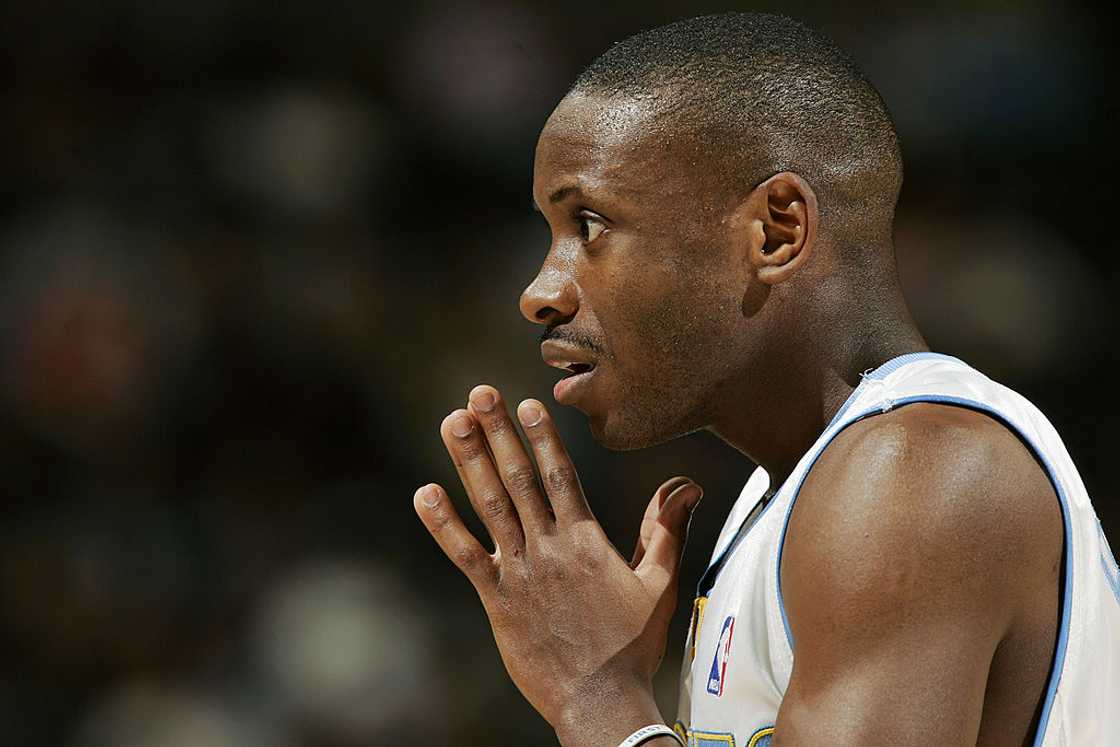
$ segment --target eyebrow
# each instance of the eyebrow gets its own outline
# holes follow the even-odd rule
[[[556,190],[549,196],[548,200],[550,204],[554,204],[563,200],[573,194],[581,193],[580,187],[573,185],[569,185]],[[532,207],[536,212],[541,212],[540,206],[534,198],[532,201]]]
[[[561,201],[573,193],[580,193],[580,187],[573,185],[569,185],[558,189],[549,196],[549,202],[554,204]]]

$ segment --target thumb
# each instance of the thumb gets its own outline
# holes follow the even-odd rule
[[[648,572],[656,568],[668,573],[671,578],[676,575],[687,537],[689,523],[693,511],[703,495],[702,487],[690,481],[676,487],[668,496],[662,505],[648,542],[644,556],[636,569],[639,573],[644,571]]]
[[[657,524],[658,517],[670,494],[677,488],[691,482],[690,478],[683,476],[675,476],[662,483],[655,492],[648,504],[640,526],[639,535],[630,565],[632,569],[636,569],[644,556]]]

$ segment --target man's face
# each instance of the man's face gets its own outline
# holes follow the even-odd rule
[[[521,310],[529,320],[547,326],[542,352],[552,365],[575,364],[556,389],[557,400],[587,413],[594,436],[608,448],[629,449],[654,445],[709,424],[723,383],[738,375],[744,355],[741,306],[746,276],[741,262],[733,262],[723,222],[731,205],[701,174],[707,159],[701,148],[678,134],[657,114],[654,102],[573,94],[560,103],[542,130],[535,154],[533,198],[550,226],[553,240],[541,270],[521,296]]]

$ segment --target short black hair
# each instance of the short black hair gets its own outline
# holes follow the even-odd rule
[[[902,160],[896,129],[882,97],[847,54],[828,37],[787,16],[762,13],[729,13],[685,19],[634,35],[610,47],[580,74],[569,93],[655,97],[674,122],[703,138],[715,167],[740,188],[750,189],[776,172],[793,171],[805,178],[817,193],[822,215],[822,229],[858,240],[890,240],[891,223],[902,179]]]

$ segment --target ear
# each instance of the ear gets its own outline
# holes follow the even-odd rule
[[[809,184],[800,176],[791,172],[779,172],[758,185],[736,211],[736,223],[742,230],[740,234],[746,242],[747,259],[755,276],[764,283],[773,286],[789,278],[809,260],[817,234],[819,215],[817,198]]]

